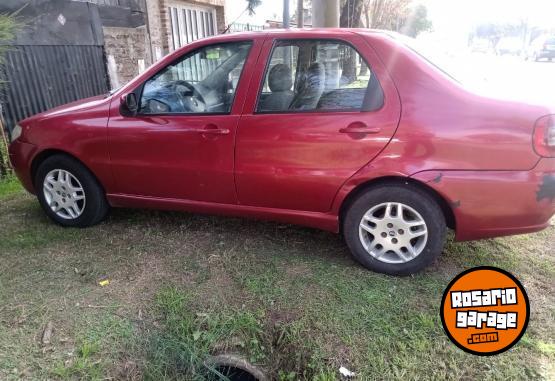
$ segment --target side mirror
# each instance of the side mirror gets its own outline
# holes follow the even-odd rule
[[[135,93],[129,93],[121,97],[121,105],[120,109],[123,115],[128,116],[134,116],[137,114],[138,110],[138,106],[137,99]]]

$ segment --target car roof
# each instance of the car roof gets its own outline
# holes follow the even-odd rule
[[[309,37],[314,34],[316,35],[329,34],[330,36],[336,36],[354,34],[365,34],[365,35],[374,33],[377,34],[390,34],[386,31],[377,29],[355,28],[301,28],[303,29],[295,28],[291,28],[289,29],[268,29],[244,32],[234,32],[228,33],[228,35],[249,37],[264,35],[291,37]]]

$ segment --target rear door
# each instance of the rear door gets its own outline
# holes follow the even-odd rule
[[[239,202],[244,205],[318,212],[329,212],[335,195],[343,183],[374,158],[386,146],[396,129],[400,115],[400,102],[396,91],[384,68],[373,51],[360,36],[352,34],[330,39],[328,34],[315,34],[309,38],[294,38],[282,39],[271,36],[265,41],[257,68],[249,92],[244,112],[239,122],[236,144],[235,176]]]

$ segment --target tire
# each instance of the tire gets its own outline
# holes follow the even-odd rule
[[[93,174],[77,160],[65,155],[55,155],[47,158],[38,166],[35,177],[35,187],[39,203],[49,218],[60,225],[70,227],[87,227],[97,224],[105,218],[109,210],[109,206],[103,189]],[[67,197],[62,200],[69,203],[73,202],[74,207],[61,208],[57,213],[51,206],[59,205],[55,200],[62,201],[61,197]],[[65,180],[59,181],[61,175],[62,179],[66,172]],[[45,186],[45,180],[48,175],[48,184]],[[77,188],[82,189],[74,192]],[[68,184],[72,187],[70,190]],[[49,190],[45,190],[47,186]],[[50,198],[50,202],[46,198]]]
[[[359,195],[350,205],[345,214],[342,227],[345,240],[354,258],[367,269],[386,274],[403,276],[413,274],[423,269],[438,257],[442,251],[445,243],[446,233],[446,223],[444,215],[436,200],[426,192],[410,184],[402,185],[395,185],[391,184],[374,187]],[[390,214],[398,214],[386,220],[387,205],[390,205]],[[386,221],[391,221],[392,225],[387,225]],[[362,222],[366,228],[361,227]],[[371,247],[377,243],[373,250]],[[378,224],[371,222],[376,220]],[[403,212],[399,213],[400,208]]]

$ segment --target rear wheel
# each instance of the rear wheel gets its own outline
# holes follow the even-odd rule
[[[48,216],[57,223],[63,226],[85,227],[93,225],[101,221],[106,215],[109,209],[103,189],[90,171],[76,160],[64,155],[54,155],[44,160],[37,169],[35,179],[35,187],[38,199],[43,209]]]
[[[404,186],[396,185],[383,185],[369,190],[359,196],[351,205],[345,215],[343,226],[343,233],[347,244],[354,258],[368,269],[378,272],[394,275],[408,275],[419,271],[431,263],[442,252],[445,240],[446,230],[445,219],[441,209],[433,197],[416,187],[409,185]]]

